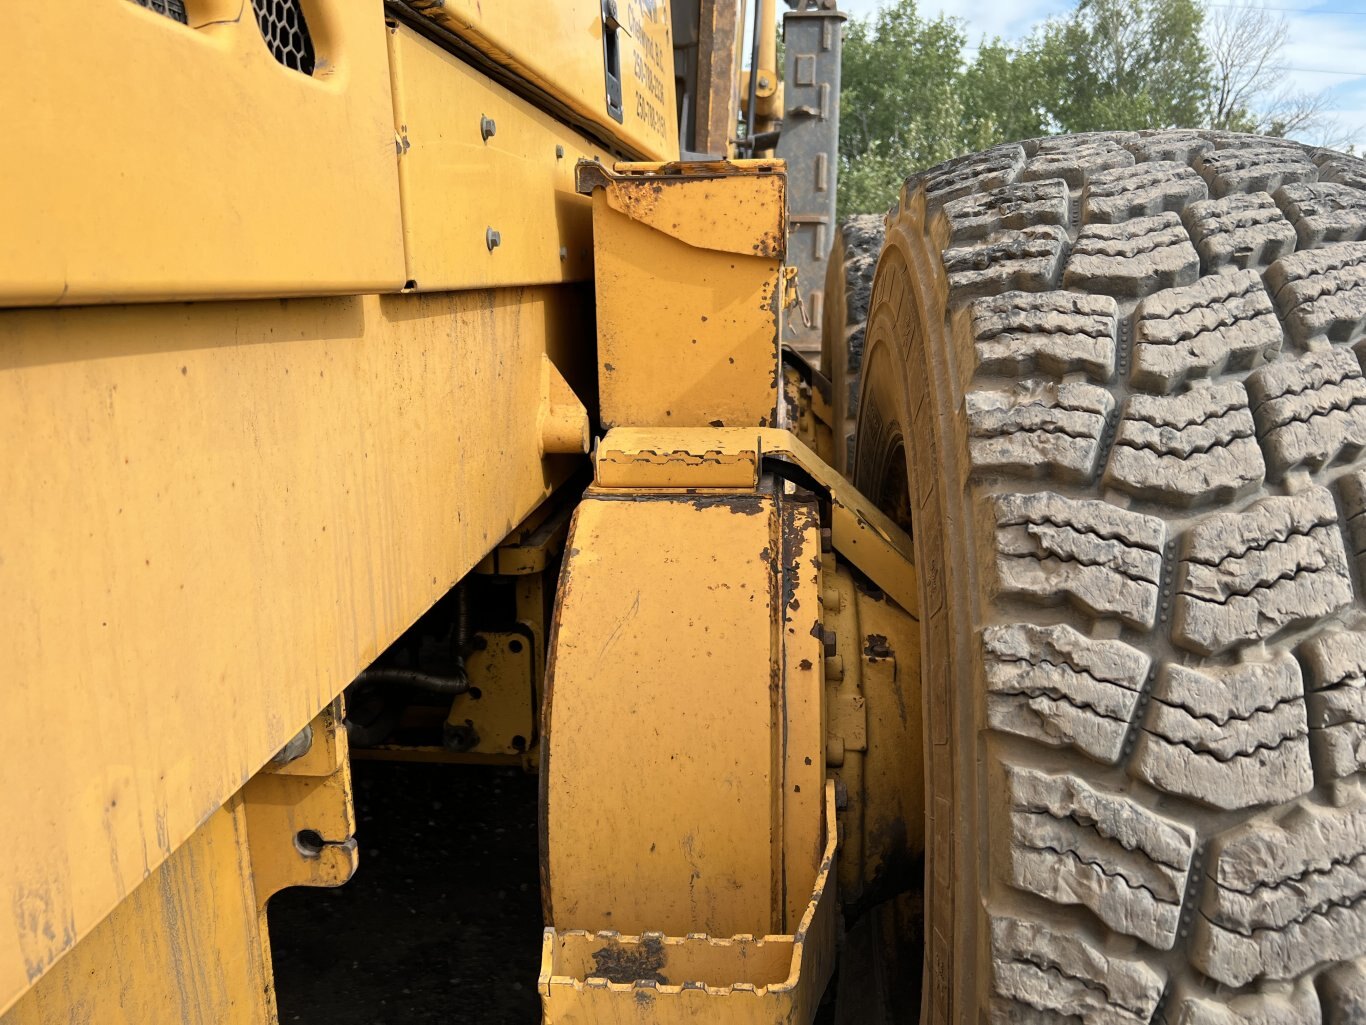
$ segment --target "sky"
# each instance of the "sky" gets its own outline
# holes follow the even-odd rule
[[[1284,83],[1297,91],[1316,92],[1328,90],[1330,115],[1341,128],[1337,134],[1355,145],[1357,153],[1366,153],[1366,0],[1325,0],[1311,3],[1304,0],[1268,0],[1264,3],[1246,0],[1215,0],[1209,7],[1262,6],[1284,16],[1288,23],[1288,41],[1282,58],[1287,71]],[[1027,34],[1038,21],[1070,11],[1075,5],[1073,0],[919,0],[918,7],[923,16],[932,16],[937,10],[964,21],[970,46],[976,46],[983,37],[999,36],[1010,42]],[[880,0],[840,0],[840,8],[854,17],[866,16],[881,6]],[[1322,138],[1306,137],[1299,141],[1321,145]]]

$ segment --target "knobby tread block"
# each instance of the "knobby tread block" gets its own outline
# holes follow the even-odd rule
[[[1195,845],[1193,829],[1157,815],[1123,794],[1101,791],[1074,775],[1052,775],[1032,768],[1006,767],[1010,804],[1012,885],[1060,904],[1084,904],[1113,930],[1137,937],[1159,949],[1170,949],[1176,938],[1182,903]]]
[[[1253,371],[1245,381],[1271,479],[1279,479],[1286,471],[1300,467],[1316,470],[1340,461],[1354,458],[1366,444],[1366,382],[1357,358],[1349,350],[1335,349],[1307,354],[1300,359],[1275,363]]]
[[[1106,382],[1113,376],[1116,356],[1117,308],[1114,300],[1105,296],[1086,296],[1062,291],[1035,293],[1012,291],[974,301],[957,320],[961,348],[972,353],[978,375],[1025,377],[1040,373],[1058,377],[1080,371],[1095,381]]]
[[[1057,383],[1045,380],[1026,380],[1005,388],[980,389],[967,393],[966,406],[969,428],[969,457],[975,470],[1027,477],[1050,476],[1082,482],[1094,478],[1106,424],[1115,402],[1106,388],[1080,382]]]
[[[1054,287],[1068,250],[1068,236],[1065,228],[1054,224],[1023,229],[998,231],[979,241],[971,241],[944,251],[943,258],[952,300],[957,302],[1016,289],[1039,291]]]
[[[1015,624],[988,627],[982,632],[986,671],[988,723],[992,728],[1030,738],[1051,746],[1071,746],[1102,763],[1116,763],[1120,758],[1150,665],[1148,656],[1122,641],[1089,638],[1067,625],[1043,626]]]
[[[1264,192],[1270,193],[1284,185],[1318,180],[1318,169],[1304,151],[1296,145],[1282,146],[1263,142],[1249,145],[1236,143],[1230,147],[1205,153],[1195,159],[1195,167],[1207,181],[1214,196],[1219,199],[1233,193]]]
[[[1352,587],[1333,497],[1327,489],[1318,487],[1293,496],[1265,498],[1244,511],[1210,515],[1187,533],[1177,571],[1172,638],[1179,646],[1206,656],[1243,644],[1265,640],[1290,625],[1307,623],[1340,610],[1352,600]]]
[[[1290,979],[1320,963],[1359,957],[1366,952],[1366,805],[1357,793],[1340,807],[1301,803],[1229,830],[1213,841],[1200,913],[1193,922],[1192,961],[1198,969],[1219,982],[1239,986],[1261,978]]]
[[[1122,510],[1102,501],[1069,499],[1051,492],[996,495],[996,567],[1001,590],[1048,606],[1067,602],[1095,617],[1114,616],[1138,628],[1149,628],[1155,623],[1166,526],[1163,520]]]
[[[1287,256],[1273,264],[1267,273],[1267,286],[1292,338],[1303,347],[1313,339],[1322,338],[1334,343],[1353,341],[1366,333],[1366,242],[1345,242]]]
[[[1168,1020],[1173,1025],[1300,1025],[1323,1025],[1318,998],[1311,980],[1303,979],[1287,990],[1255,991],[1225,998],[1215,997],[1186,983],[1178,984],[1167,1005],[1173,1009]]]
[[[1337,965],[1320,974],[1316,979],[1322,1014],[1322,1025],[1359,1025],[1366,1020],[1366,963],[1356,960]]]
[[[1031,1011],[1057,1015],[1060,1022],[1078,1021],[1085,1025],[1148,1025],[1156,1011],[1166,982],[1165,973],[1137,958],[1109,955],[1072,931],[1012,916],[993,916],[990,922],[990,946],[994,995],[999,999],[992,1007],[991,1022],[1012,1024],[1047,1020],[1027,1014]]]
[[[1280,324],[1259,276],[1251,270],[1206,277],[1190,286],[1162,291],[1143,300],[1135,309],[1132,383],[1138,388],[1165,393],[1186,380],[1246,369],[1257,361],[1275,356],[1280,351],[1283,337]]]
[[[1262,191],[1248,195],[1236,195],[1193,203],[1181,217],[1200,256],[1202,271],[1207,273],[1230,268],[1246,269],[1263,267],[1295,250],[1296,231],[1271,196]]]
[[[1159,674],[1130,765],[1131,774],[1157,788],[1220,809],[1239,809],[1288,801],[1309,791],[1313,786],[1303,685],[1299,665],[1283,652],[1266,662],[1245,662],[1231,666],[1197,668],[1167,663]]]
[[[950,225],[951,245],[974,239],[984,239],[996,232],[1004,230],[1018,230],[1039,225],[1068,225],[1070,216],[1069,194],[1066,184],[1060,180],[1018,183],[944,203],[942,209]]]
[[[857,373],[861,367],[872,282],[885,231],[883,218],[875,215],[854,215],[841,221],[839,227],[845,283],[845,339],[847,368],[853,381],[857,382]],[[857,411],[857,387],[851,390],[850,414]]]
[[[905,186],[909,191],[921,186],[925,189],[927,209],[934,210],[951,201],[971,194],[997,188],[1016,182],[1025,163],[1025,153],[1019,145],[1009,144],[980,153],[957,158],[921,174],[913,175],[906,180]]]
[[[1082,197],[1083,218],[1086,223],[1114,223],[1139,216],[1149,216],[1169,212],[1179,213],[1191,203],[1206,199],[1208,192],[1206,183],[1186,162],[1168,161],[1154,161],[1118,167],[1092,174],[1087,183]]]
[[[1199,133],[1192,131],[1166,131],[1147,134],[1140,133],[1140,137],[1125,146],[1141,161],[1176,161],[1192,165],[1197,157],[1214,149],[1214,143]]]
[[[1081,190],[1090,176],[1111,169],[1134,165],[1135,159],[1119,139],[1099,137],[1086,139],[1074,136],[1069,138],[1043,140],[1024,166],[1021,176],[1022,180],[1063,179],[1071,189]]]
[[[1319,181],[1346,185],[1361,190],[1366,190],[1366,159],[1325,151],[1324,159],[1319,162]]]
[[[1366,554],[1366,469],[1360,469],[1341,477],[1338,482],[1338,491],[1342,501],[1343,517],[1348,547],[1360,570],[1366,570],[1363,559]]]
[[[1067,289],[1138,298],[1149,295],[1160,289],[1192,284],[1199,278],[1199,259],[1177,213],[1166,213],[1155,216],[1137,218],[1117,224],[1090,224],[1081,228],[1063,273],[1063,283]]]
[[[1366,192],[1348,185],[1326,182],[1285,186],[1276,191],[1274,199],[1297,234],[1297,249],[1304,251],[1339,242],[1366,240]]]
[[[1139,497],[1159,500],[1178,506],[1194,506],[1215,501],[1228,502],[1256,490],[1264,481],[1265,469],[1244,387],[1234,380],[1167,396],[1134,394],[1125,403],[1103,479],[1106,485]]]
[[[1306,670],[1306,702],[1311,750],[1317,778],[1324,782],[1342,778],[1366,769],[1366,632],[1331,630],[1317,635],[1301,644],[1297,650]]]

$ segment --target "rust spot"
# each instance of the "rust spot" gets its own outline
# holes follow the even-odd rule
[[[662,973],[665,958],[662,942],[658,937],[645,937],[638,946],[624,946],[618,943],[611,943],[591,953],[595,964],[591,976],[604,978],[613,983],[633,983],[646,980],[652,980],[661,984],[667,984],[667,979]]]
[[[724,421],[717,419],[709,422],[710,426],[718,428],[724,427]]]
[[[892,657],[893,653],[885,635],[875,634],[868,634],[865,639],[864,654],[871,659],[880,659]]]
[[[812,669],[813,665],[810,659],[801,659],[798,666],[804,671],[808,671]],[[810,764],[809,758],[806,764]]]

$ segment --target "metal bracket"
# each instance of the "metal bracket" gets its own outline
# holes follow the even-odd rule
[[[799,477],[801,483],[829,497],[833,547],[918,620],[918,590],[911,537],[789,431],[771,428],[620,428],[610,430],[594,450],[597,489],[724,490],[753,490],[762,469],[772,467],[782,475]]]
[[[272,762],[248,782],[243,791],[252,869],[258,905],[263,909],[271,896],[289,886],[336,887],[350,880],[358,864],[347,742],[340,699],[335,700],[311,722],[312,742],[305,753],[285,763]]]

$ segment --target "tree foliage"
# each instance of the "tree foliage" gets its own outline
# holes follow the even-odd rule
[[[1284,74],[1279,62],[1286,37],[1284,22],[1257,8],[1213,9],[1207,21],[1203,0],[1080,0],[1067,16],[1043,24],[1015,45],[991,38],[970,49],[962,24],[954,18],[923,18],[914,0],[889,0],[873,16],[849,22],[845,32],[842,82],[839,205],[841,214],[882,211],[892,205],[906,173],[998,143],[1060,132],[1179,127],[1212,127],[1277,135],[1306,131],[1323,124],[1323,97],[1297,95],[1278,89]]]
[[[1048,25],[1042,34],[1041,48],[1053,77],[1052,114],[1061,130],[1069,132],[1190,126],[1201,122],[1208,96],[1208,53],[1202,40],[1203,12],[1194,0],[1083,0],[1065,21]]]

